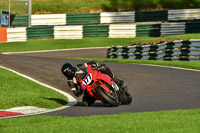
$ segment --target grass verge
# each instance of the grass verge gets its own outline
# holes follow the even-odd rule
[[[4,43],[0,43],[0,53],[5,52],[12,52],[31,51],[45,50],[64,49],[76,48],[95,47],[100,47],[119,46],[125,46],[130,45],[136,42],[141,43],[139,42],[148,43],[152,43],[156,41],[157,40],[164,39],[168,40],[185,39],[185,40],[190,39],[200,39],[200,34],[183,34],[185,35],[180,35],[164,37],[146,37],[126,38],[84,38],[80,40],[55,40],[51,39],[47,40],[30,40],[26,42],[16,42]]]
[[[126,45],[132,42],[135,39],[121,39],[115,38],[117,39],[101,38],[85,38],[81,40],[55,40],[51,39],[47,40],[33,40],[25,42],[18,42],[4,43],[0,44],[0,53],[5,52],[13,52],[30,51],[46,50],[65,49],[76,48],[95,47],[105,47],[115,45]]]
[[[62,106],[66,104],[67,104],[67,98],[61,94],[50,89],[42,86],[34,82],[24,78],[9,71],[4,69],[0,68],[0,91],[1,89],[0,98],[0,109],[8,109],[13,107],[22,106],[33,106],[45,108],[54,108]]]
[[[189,69],[200,70],[200,62],[198,61],[167,61],[151,60],[140,60],[118,59],[107,59],[91,58],[70,58],[68,59],[83,60],[93,61],[102,62],[110,62],[123,63],[136,64],[140,64],[157,65],[163,66],[174,67],[185,68]]]
[[[94,116],[76,117],[52,116],[37,116],[0,120],[0,129],[2,132],[17,133],[25,133],[29,132],[34,133],[42,132],[57,133],[57,132],[62,133],[70,132],[71,133],[76,133],[81,132],[85,133],[91,132],[100,133],[104,132],[109,133],[120,133],[124,132],[141,133],[147,132],[150,133],[186,133],[200,133],[200,109],[194,109],[192,110],[186,110],[164,111],[156,112],[134,113],[125,113],[113,115]]]

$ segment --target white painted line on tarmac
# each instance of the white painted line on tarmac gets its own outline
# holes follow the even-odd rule
[[[18,52],[10,52],[0,53],[3,54],[7,55],[10,54],[19,54],[32,53],[36,53],[49,52],[53,52],[66,51],[81,50],[85,50],[89,49],[87,50],[92,49],[98,49],[109,48],[107,47],[89,47],[87,48],[79,48],[65,49],[61,49],[51,50],[47,50],[33,51]]]
[[[200,72],[200,70],[190,69],[177,67],[164,66],[158,65],[144,64],[137,64],[137,65],[150,66],[156,67],[169,68],[182,70],[191,71]],[[135,63],[130,63],[133,64]]]
[[[49,88],[62,94],[68,98],[68,103],[65,105],[61,107],[55,109],[51,109],[48,111],[37,113],[26,115],[14,116],[10,117],[0,118],[1,119],[19,117],[26,116],[37,115],[47,113],[56,111],[64,109],[75,105],[76,103],[77,105],[77,101],[74,97],[67,93],[63,91],[57,89],[53,87],[38,81],[30,77],[20,73],[14,70],[10,69],[6,67],[0,66],[0,68],[2,68],[10,71],[16,74],[32,81],[45,87]]]

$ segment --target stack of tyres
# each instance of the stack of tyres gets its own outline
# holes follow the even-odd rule
[[[107,49],[107,58],[111,58],[112,59],[117,58],[117,47],[115,46],[112,47]]]
[[[126,47],[121,46],[117,46],[117,52],[116,50],[117,54],[117,58],[120,59],[127,59],[128,57],[128,48]]]
[[[191,52],[187,55],[189,55],[189,60],[195,61],[199,61],[200,59],[200,39],[191,39],[190,42],[191,42],[189,50]]]
[[[175,46],[174,42],[170,42],[166,43],[165,53],[164,60],[172,60],[172,59],[173,50],[172,52],[173,49],[174,44]]]

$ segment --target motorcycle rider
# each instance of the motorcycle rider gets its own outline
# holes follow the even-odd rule
[[[123,99],[123,98],[125,95],[125,93],[129,93],[127,91],[127,87],[126,87],[122,84],[125,83],[114,76],[114,75],[108,67],[104,64],[100,64],[93,61],[88,63],[78,64],[78,65],[74,67],[69,63],[68,62],[64,64],[63,65],[61,69],[62,73],[66,76],[68,80],[68,84],[74,95],[78,97],[82,94],[84,93],[82,100],[83,105],[88,106],[92,105],[95,101],[95,99],[85,91],[83,92],[81,88],[81,83],[80,85],[79,79],[81,79],[85,77],[87,73],[84,71],[87,71],[87,65],[91,65],[92,70],[101,71],[101,72],[106,74],[111,77],[114,82],[119,86],[120,90],[120,94],[121,94],[120,98]],[[128,102],[124,100],[124,101],[122,100],[122,104],[128,104],[132,101],[128,100]]]

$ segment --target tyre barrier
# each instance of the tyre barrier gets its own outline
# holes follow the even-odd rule
[[[193,39],[189,40],[178,40],[171,42],[163,43],[155,45],[142,45],[126,46],[128,47],[122,46],[114,46],[107,49],[107,58],[116,59],[132,59],[151,60],[168,60],[175,61],[179,60],[188,61],[199,61],[200,59],[200,39]]]

